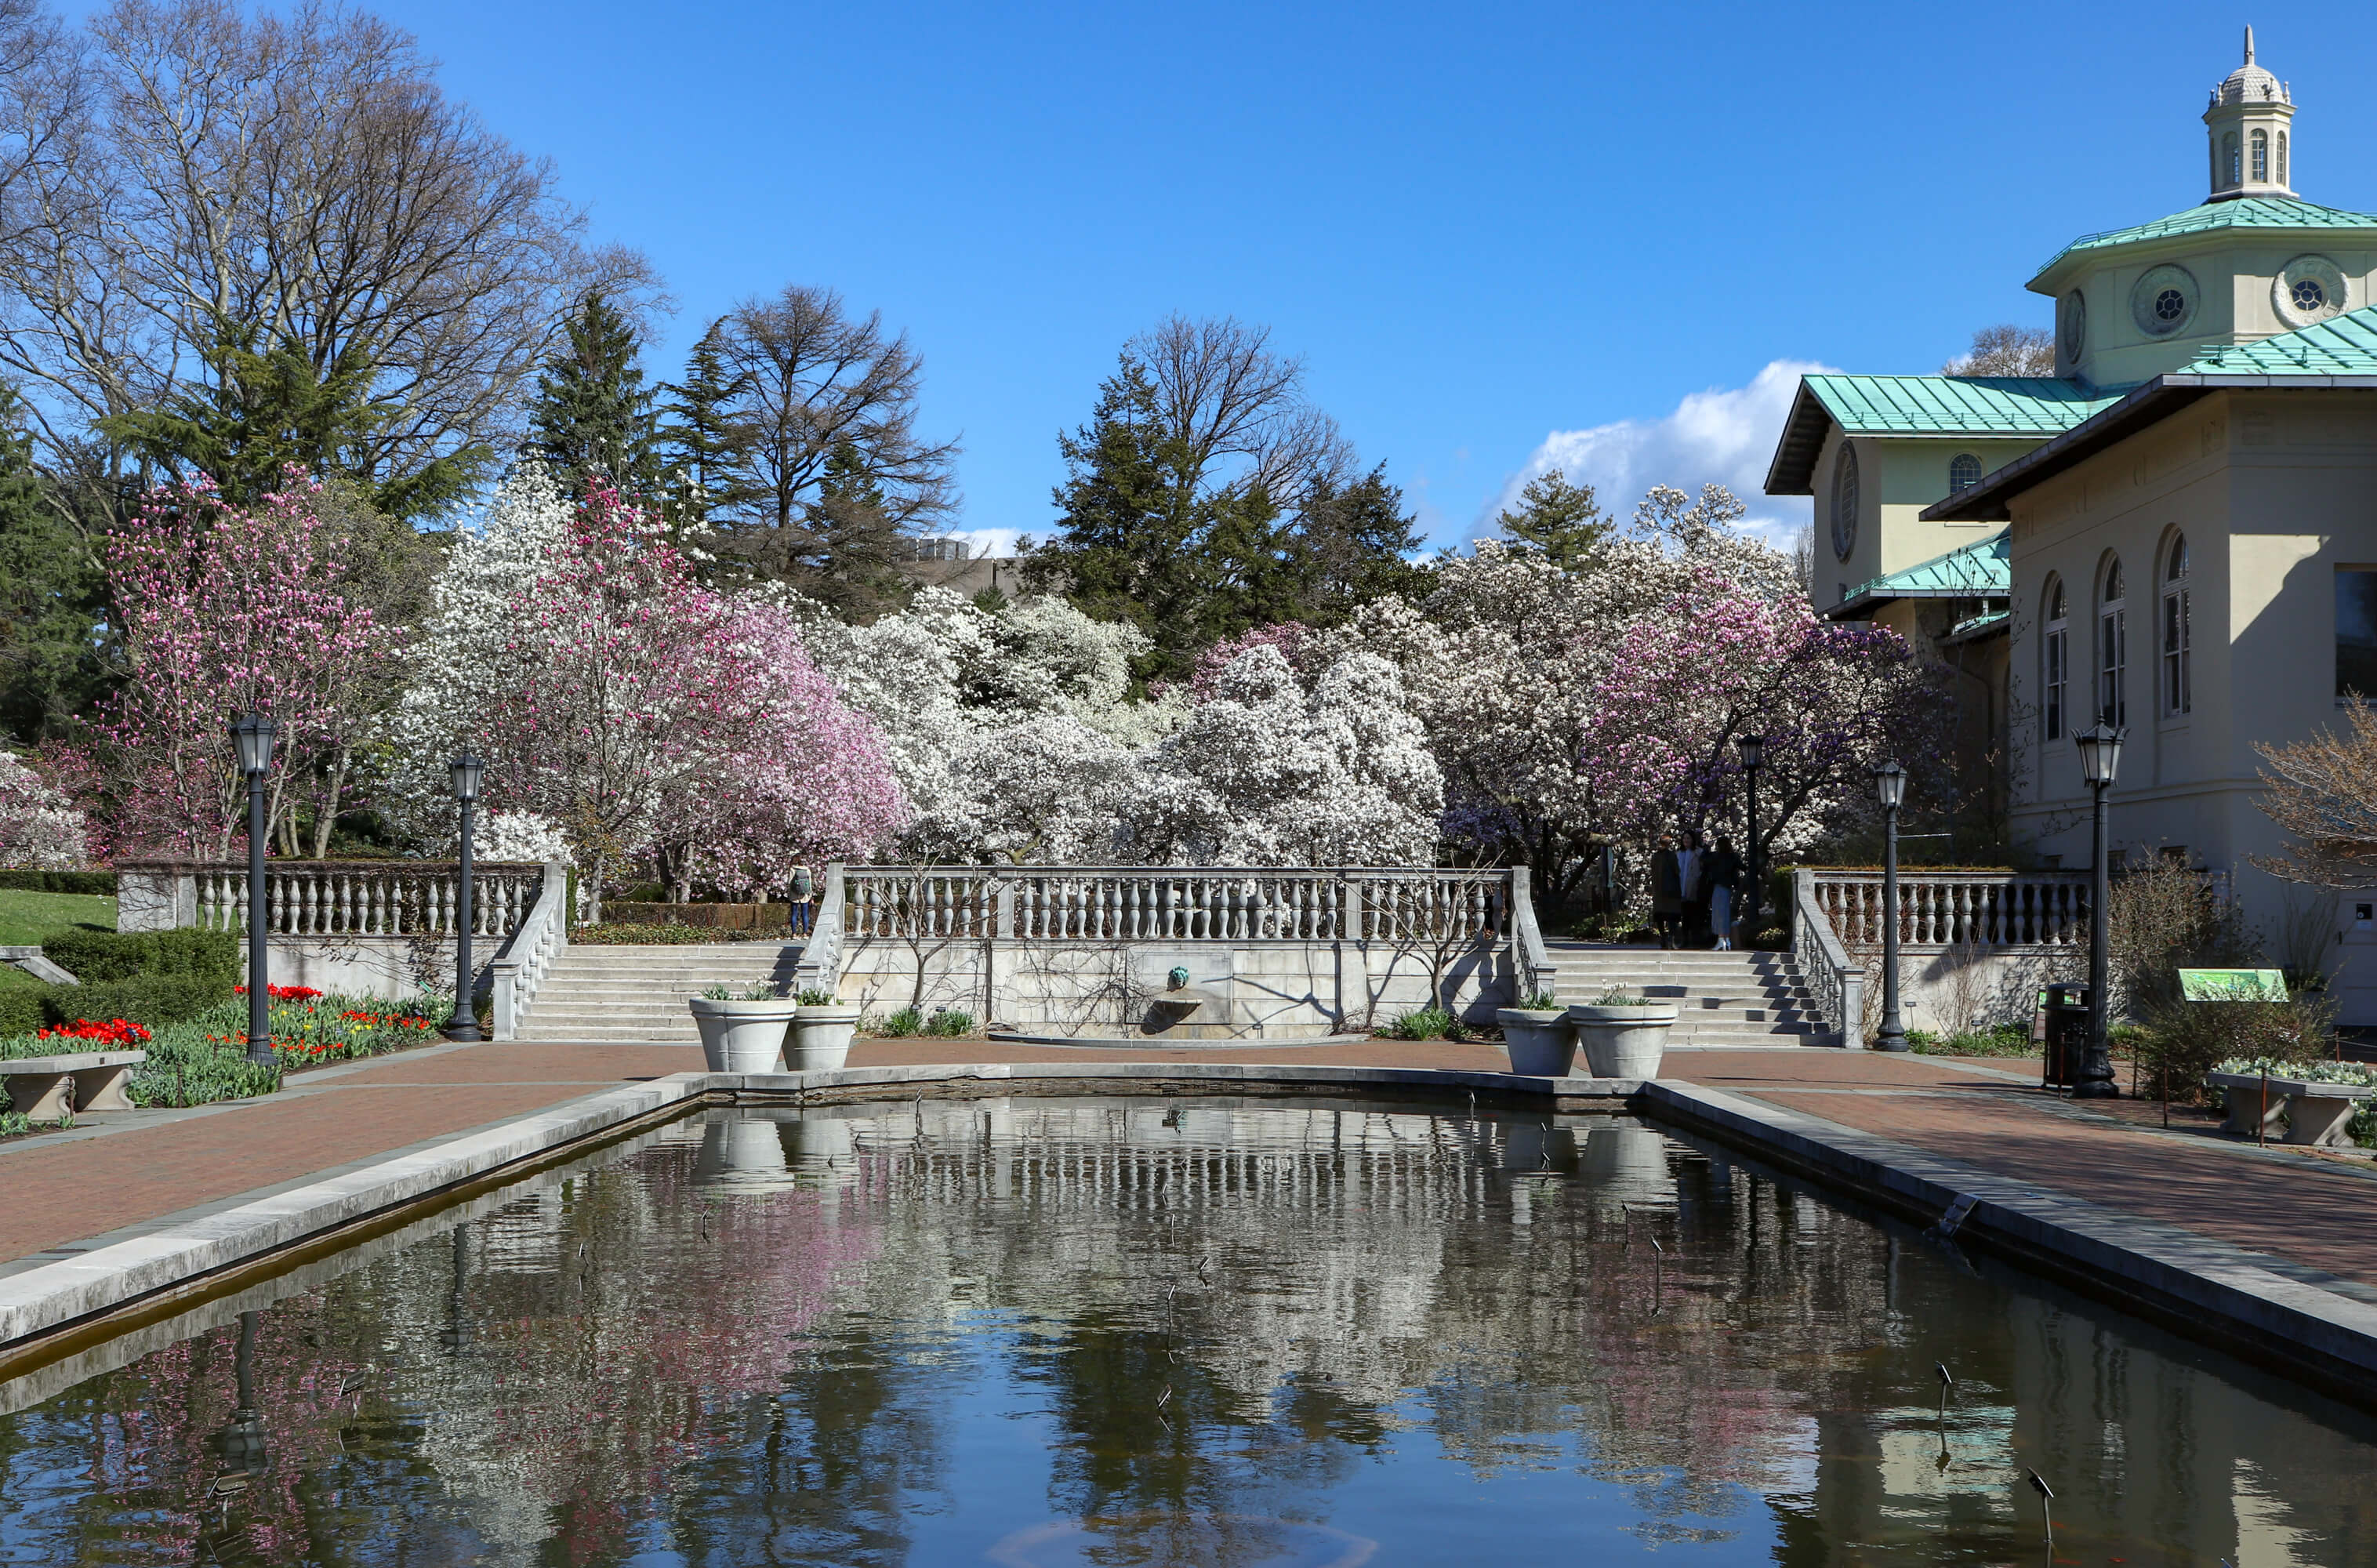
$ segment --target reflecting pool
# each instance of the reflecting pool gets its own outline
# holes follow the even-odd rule
[[[1335,1101],[1022,1098],[704,1113],[0,1386],[0,1562],[36,1564],[962,1564],[1349,1568],[1355,1564],[1576,1563],[1640,1556],[1702,1564],[2047,1562],[2034,1469],[2054,1488],[2055,1562],[2377,1563],[2377,1421],[1630,1119]]]

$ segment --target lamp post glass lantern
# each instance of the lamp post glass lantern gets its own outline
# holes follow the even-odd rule
[[[1741,919],[1753,947],[1761,929],[1762,882],[1757,813],[1756,775],[1762,760],[1763,736],[1755,733],[1736,736],[1735,743],[1745,778],[1745,832],[1747,881]]]
[[[1906,771],[1893,759],[1872,768],[1878,798],[1885,815],[1885,842],[1883,910],[1884,936],[1883,1018],[1875,1044],[1881,1051],[1905,1052],[1908,1048],[1900,1010],[1899,902],[1897,880],[1897,821],[1905,789]]]
[[[274,1059],[270,1033],[269,966],[269,897],[266,868],[266,814],[264,782],[269,768],[278,724],[268,715],[252,711],[230,725],[236,759],[247,787],[249,865],[247,885],[248,1010],[247,1057],[253,1062],[269,1066]]]
[[[2119,1097],[2119,1089],[2109,1055],[2108,1000],[2109,901],[2107,795],[2115,781],[2126,731],[2103,722],[2074,736],[2084,777],[2093,795],[2092,869],[2090,907],[2089,1034],[2072,1091],[2074,1098]]]
[[[454,1010],[443,1033],[449,1039],[472,1042],[480,1038],[475,1009],[472,940],[474,918],[473,882],[473,809],[484,772],[484,762],[466,751],[450,763],[451,786],[460,811],[456,910],[458,926],[457,992]]]

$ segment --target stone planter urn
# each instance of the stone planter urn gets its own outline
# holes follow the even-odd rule
[[[1566,1010],[1585,1054],[1588,1073],[1596,1078],[1649,1079],[1657,1076],[1668,1031],[1678,1016],[1672,1005],[1638,1002],[1625,1005],[1579,1004]]]
[[[727,999],[696,997],[687,1002],[701,1037],[707,1066],[712,1071],[759,1073],[777,1071],[784,1051],[786,1029],[797,1010],[790,999]]]
[[[832,1071],[842,1068],[861,1015],[858,1006],[829,1005],[804,1005],[794,1013],[789,1058],[792,1070],[796,1071]]]
[[[1578,1040],[1565,1010],[1507,1008],[1496,1011],[1496,1021],[1502,1030],[1512,1074],[1558,1077],[1571,1073]]]

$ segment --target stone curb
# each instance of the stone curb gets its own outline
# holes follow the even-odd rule
[[[771,1096],[794,1096],[950,1082],[1058,1084],[1081,1082],[1177,1082],[1227,1088],[1252,1084],[1360,1090],[1382,1088],[1435,1091],[1463,1089],[1517,1096],[1623,1102],[1642,1089],[1644,1080],[1518,1076],[1506,1071],[1295,1064],[1260,1064],[1220,1061],[1132,1063],[1081,1062],[892,1065],[820,1071],[755,1074],[713,1073],[706,1081],[714,1091]]]
[[[1933,1233],[1979,1244],[2191,1337],[2206,1340],[2301,1382],[2342,1381],[2364,1400],[2377,1394],[2377,1307],[2281,1273],[2245,1250],[2165,1223],[2106,1208],[2060,1191],[1991,1174],[1904,1143],[1808,1115],[1699,1086],[1662,1081],[1644,1085],[1640,1107],[1932,1226]]]
[[[297,1243],[506,1167],[594,1136],[703,1095],[706,1074],[681,1073],[591,1095],[490,1129],[377,1161],[325,1179],[291,1187],[155,1231],[91,1246],[88,1251],[0,1279],[0,1348]]]

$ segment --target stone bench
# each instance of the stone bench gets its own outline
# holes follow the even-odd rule
[[[5,1083],[15,1111],[35,1120],[58,1120],[69,1110],[67,1083],[72,1081],[72,1109],[78,1112],[124,1111],[137,1108],[125,1094],[125,1085],[134,1067],[146,1060],[146,1050],[125,1049],[66,1054],[0,1060],[0,1083]]]
[[[2228,1115],[2224,1129],[2243,1135],[2265,1134],[2282,1110],[2287,1113],[2290,1123],[2283,1140],[2290,1144],[2349,1146],[2347,1125],[2358,1102],[2377,1095],[2377,1087],[2307,1081],[2278,1076],[2216,1071],[2206,1075],[2206,1083],[2228,1092]],[[2265,1083],[2268,1102],[2262,1101]]]

